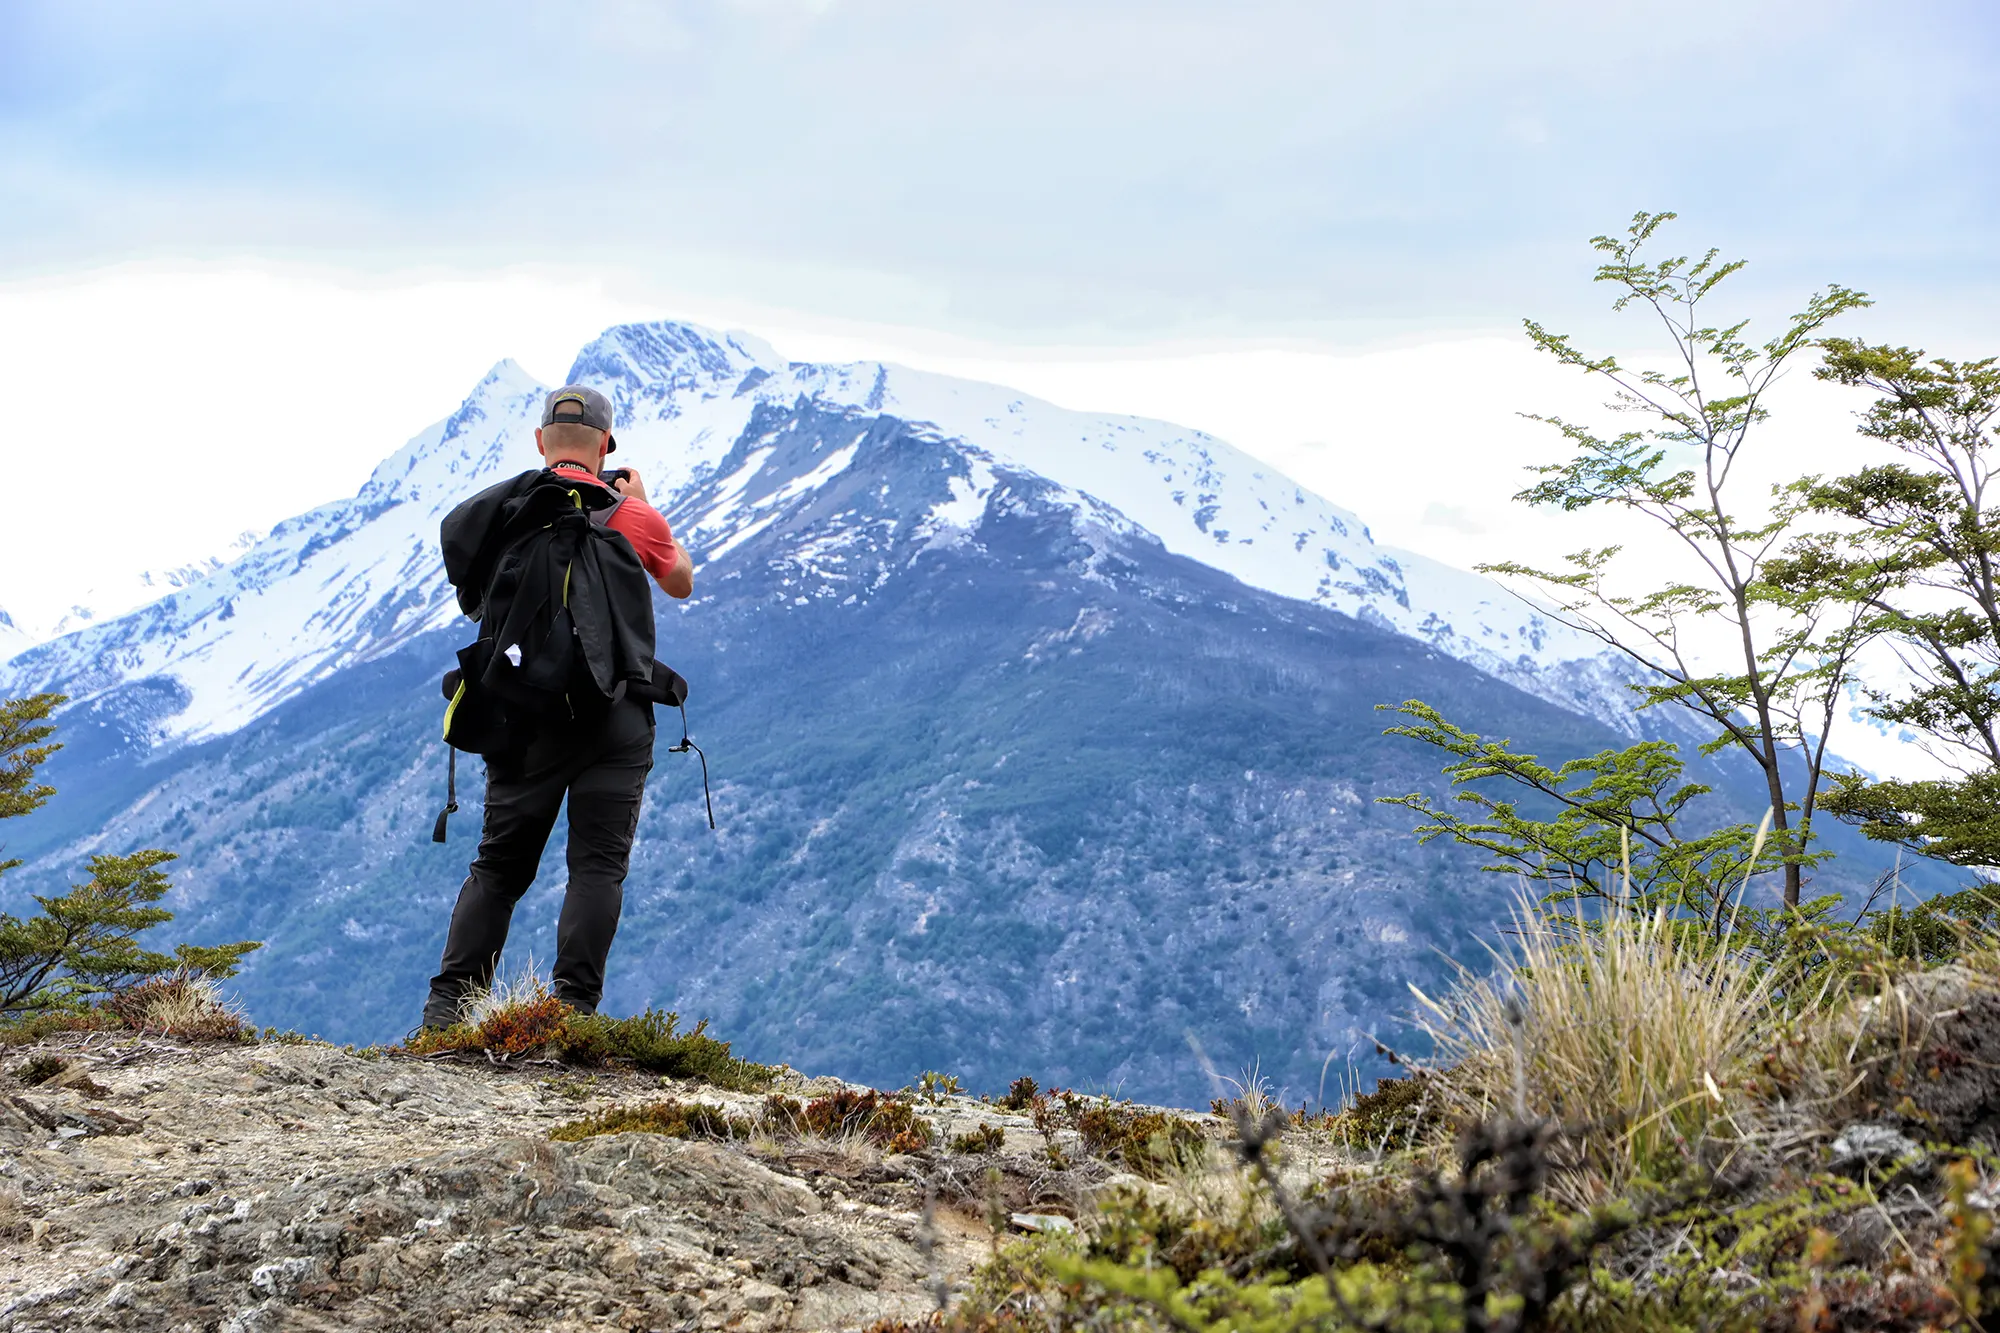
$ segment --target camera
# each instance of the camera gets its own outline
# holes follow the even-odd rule
[[[615,490],[615,482],[628,479],[630,475],[630,470],[626,468],[617,468],[604,471],[599,474],[600,479],[606,486],[611,487]]]

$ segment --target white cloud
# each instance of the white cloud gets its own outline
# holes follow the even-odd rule
[[[586,282],[524,272],[473,279],[420,278],[392,283],[309,269],[127,267],[57,280],[0,285],[0,401],[8,406],[3,459],[10,479],[8,520],[0,531],[0,605],[25,625],[45,626],[79,602],[102,614],[145,594],[136,576],[225,553],[236,537],[357,489],[372,467],[423,426],[447,415],[494,361],[511,354],[536,375],[559,379],[577,348],[607,324],[642,313]]]
[[[721,297],[1012,338],[1141,342],[1176,333],[1380,331],[1592,305],[1582,240],[1648,206],[1684,209],[1692,248],[1714,243],[1757,258],[1789,290],[1831,279],[1979,305],[2000,281],[1992,237],[1996,33],[1989,5],[1920,5],[1887,26],[1857,0],[1687,0],[1665,24],[1651,7],[1540,0],[1505,6],[1336,0],[1031,0],[1013,5],[722,3],[549,5],[520,0],[258,6],[227,0],[107,8],[75,0],[23,0],[0,10],[0,272],[18,274],[137,257],[301,256],[387,271],[416,262],[613,264]],[[590,194],[550,197],[549,174],[558,165]],[[1856,163],[1896,163],[1896,190]]]

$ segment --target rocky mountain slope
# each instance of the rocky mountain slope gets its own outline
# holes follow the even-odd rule
[[[751,1111],[762,1097],[685,1088],[635,1073],[578,1075],[535,1064],[512,1070],[346,1051],[319,1044],[194,1047],[159,1039],[107,1041],[99,1034],[8,1052],[0,1083],[0,1332],[13,1333],[124,1329],[721,1329],[851,1328],[934,1309],[937,1284],[959,1284],[992,1244],[979,1204],[958,1198],[936,1207],[935,1166],[848,1139],[723,1144],[634,1133],[552,1142],[550,1130],[608,1106],[697,1091],[706,1104]],[[1025,1118],[954,1097],[923,1111],[946,1136],[993,1124],[1002,1146],[982,1160],[1006,1165],[1025,1209],[1034,1134]],[[785,1091],[811,1098],[840,1089],[838,1080],[786,1076]],[[21,1076],[34,1057],[64,1062],[65,1073],[27,1087]],[[1073,1212],[1079,1200],[1059,1192],[1041,1204]]]

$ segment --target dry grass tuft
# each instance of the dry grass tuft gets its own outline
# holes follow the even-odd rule
[[[186,1040],[235,1041],[243,1039],[250,1031],[240,1005],[223,997],[219,982],[198,970],[182,968],[166,975],[150,978],[109,997],[101,1007],[132,1030]]]
[[[555,999],[550,980],[541,974],[531,953],[525,960],[520,971],[511,977],[496,977],[489,988],[469,993],[459,1006],[458,1021],[460,1025],[477,1029],[497,1016],[502,1016],[511,1011],[545,1007]]]
[[[1589,1130],[1568,1136],[1579,1163],[1613,1190],[1640,1176],[1670,1178],[1706,1144],[1742,1139],[1747,1099],[1732,1095],[1747,1064],[1763,1050],[1773,1003],[1769,978],[1726,949],[1699,950],[1678,943],[1666,917],[1613,916],[1600,923],[1560,923],[1524,905],[1516,912],[1512,941],[1496,951],[1499,971],[1487,979],[1465,975],[1444,1001],[1419,994],[1420,1018],[1449,1072],[1438,1087],[1458,1119],[1547,1117]]]

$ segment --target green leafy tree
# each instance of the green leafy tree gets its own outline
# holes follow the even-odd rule
[[[1712,789],[1687,779],[1677,746],[1658,740],[1569,760],[1556,767],[1453,724],[1429,705],[1413,699],[1392,710],[1411,720],[1389,728],[1387,733],[1421,741],[1454,758],[1443,771],[1458,791],[1448,804],[1419,793],[1384,799],[1425,817],[1416,832],[1423,843],[1444,835],[1493,857],[1485,869],[1539,884],[1545,904],[1595,905],[1649,915],[1660,910],[1710,936],[1762,922],[1761,914],[1744,917],[1739,892],[1748,877],[1780,863],[1763,829],[1741,823],[1702,830],[1700,799]]]
[[[1816,510],[1848,521],[1845,529],[1796,541],[1776,575],[1790,586],[1834,588],[1873,618],[1873,628],[1896,651],[1910,683],[1899,692],[1874,691],[1870,712],[1915,734],[1917,743],[1957,772],[1937,780],[1872,782],[1857,773],[1838,776],[1824,801],[1829,812],[1858,823],[1867,835],[1959,866],[2000,867],[2000,497],[1993,496],[1993,452],[2000,439],[2000,363],[1925,360],[1922,351],[1829,338],[1818,377],[1879,394],[1859,430],[1905,456],[1811,488],[1807,498]]]
[[[156,905],[171,887],[160,866],[175,858],[168,851],[148,850],[124,856],[101,855],[90,858],[91,880],[62,895],[35,896],[42,913],[25,919],[0,913],[0,1017],[75,1006],[93,995],[109,993],[175,969],[197,970],[222,979],[234,974],[241,959],[260,945],[249,941],[216,946],[179,945],[171,954],[141,948],[137,938],[146,930],[170,920],[173,913]],[[54,795],[54,789],[35,780],[38,768],[60,748],[48,719],[64,696],[41,694],[0,704],[0,818],[29,814]],[[19,859],[0,862],[0,872],[20,865]]]
[[[1641,254],[1673,213],[1639,213],[1623,237],[1598,236],[1592,243],[1606,257],[1595,277],[1619,289],[1613,308],[1650,310],[1668,339],[1671,363],[1667,370],[1628,368],[1612,356],[1592,356],[1530,319],[1525,326],[1537,348],[1611,386],[1610,411],[1636,419],[1635,428],[1610,435],[1562,417],[1535,417],[1557,427],[1573,451],[1568,461],[1536,469],[1542,479],[1515,498],[1562,512],[1609,508],[1643,521],[1669,536],[1685,556],[1690,577],[1631,592],[1609,578],[1622,547],[1581,550],[1555,571],[1512,562],[1481,566],[1483,571],[1522,579],[1554,602],[1558,619],[1602,641],[1639,669],[1639,708],[1669,705],[1683,710],[1710,734],[1705,753],[1735,752],[1753,762],[1765,785],[1784,905],[1799,907],[1831,728],[1871,619],[1853,601],[1815,583],[1775,584],[1765,570],[1813,507],[1809,481],[1776,488],[1750,511],[1743,510],[1739,475],[1766,419],[1769,388],[1797,355],[1814,347],[1827,321],[1868,301],[1862,294],[1837,285],[1813,296],[1776,336],[1759,344],[1745,338],[1746,321],[1710,324],[1709,299],[1744,262],[1681,256],[1648,261]],[[1718,625],[1728,630],[1721,668],[1696,657]],[[1622,763],[1636,769],[1657,761],[1641,753]]]
[[[0,703],[0,819],[32,813],[56,793],[53,788],[36,782],[36,772],[61,746],[49,742],[55,727],[44,722],[54,707],[64,701],[62,696],[45,694]],[[0,872],[21,864],[16,859],[0,863]]]

